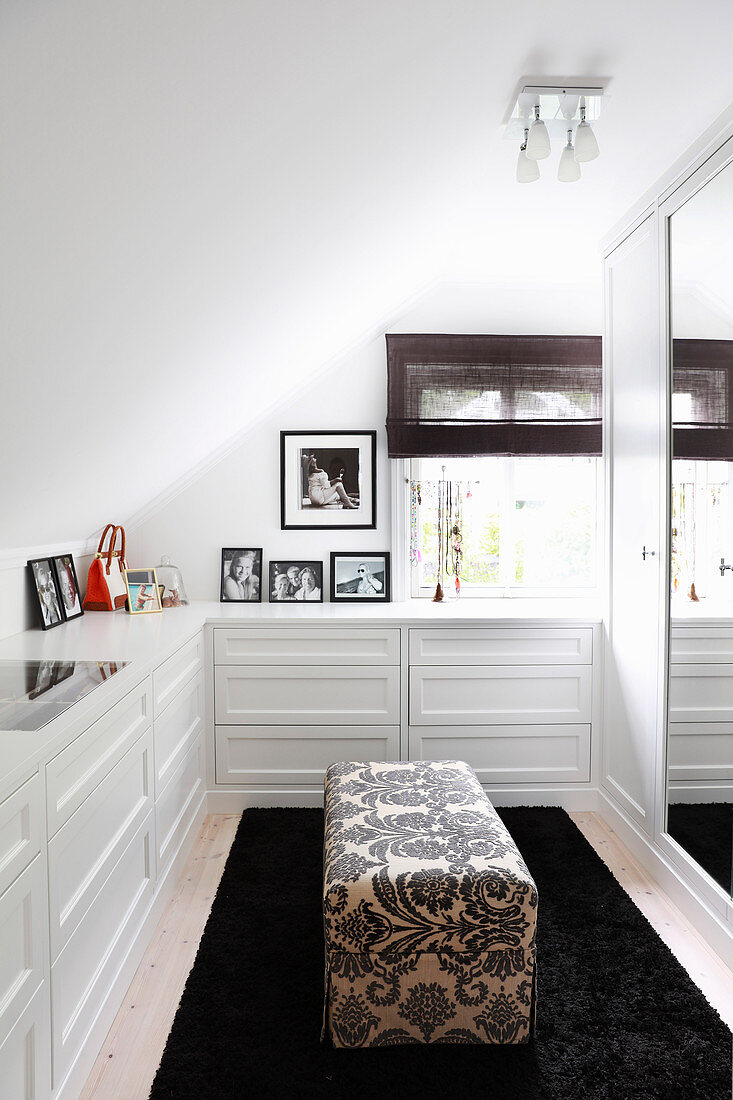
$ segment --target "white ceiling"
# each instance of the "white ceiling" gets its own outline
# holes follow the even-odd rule
[[[597,240],[733,99],[729,59],[733,8],[716,0],[616,0],[603,6],[531,1],[519,6],[483,0],[128,0],[3,0],[0,10],[0,272],[2,387],[0,406],[0,548],[84,538],[110,516],[124,520],[368,332],[394,318],[401,302],[436,280],[582,284],[599,293]],[[610,97],[597,128],[602,154],[575,186],[555,182],[556,152],[538,184],[520,187],[513,180],[516,146],[502,139],[502,123],[520,79],[556,76],[606,77]]]

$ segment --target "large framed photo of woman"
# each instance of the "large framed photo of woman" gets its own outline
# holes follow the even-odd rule
[[[282,431],[281,437],[281,529],[372,529],[376,527],[376,431],[336,431],[290,432]]]

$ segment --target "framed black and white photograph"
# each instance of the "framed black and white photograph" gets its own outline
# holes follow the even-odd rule
[[[84,614],[81,601],[81,595],[72,555],[68,554],[56,555],[52,560],[53,567],[61,603],[61,610],[66,620],[76,619]]]
[[[131,614],[142,614],[162,612],[161,598],[155,568],[139,569],[127,569],[123,571],[128,597],[128,609]]]
[[[269,602],[323,602],[323,565],[322,561],[286,560],[281,559],[269,563]]]
[[[391,602],[390,552],[374,553],[332,552],[330,556],[330,602]]]
[[[223,548],[221,560],[220,602],[262,602],[262,548]]]
[[[373,529],[376,525],[376,431],[341,431],[285,432],[281,433],[281,529]]]
[[[61,598],[58,590],[51,558],[43,558],[28,561],[41,615],[41,629],[46,630],[59,625],[64,621]]]

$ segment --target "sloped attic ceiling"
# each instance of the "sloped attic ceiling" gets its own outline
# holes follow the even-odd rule
[[[598,282],[597,239],[731,100],[729,56],[731,12],[717,1],[621,0],[592,10],[582,2],[503,4],[465,0],[167,0],[56,0],[52,5],[6,0],[0,8],[0,256],[2,307],[0,548],[23,547],[86,537],[110,516],[124,520],[368,332],[392,318],[399,303],[442,275],[489,281]],[[512,182],[517,148],[502,139],[502,120],[521,76],[609,76],[612,98],[597,129],[603,152],[576,186],[557,185],[549,161],[541,182],[527,189]]]

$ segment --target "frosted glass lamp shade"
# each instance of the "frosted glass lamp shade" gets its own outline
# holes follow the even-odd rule
[[[523,146],[519,152],[516,170],[516,181],[519,183],[527,183],[536,181],[540,175],[539,167],[536,160],[529,160]]]
[[[557,177],[559,181],[563,183],[574,182],[580,179],[581,175],[580,164],[576,161],[573,146],[569,144],[563,149],[559,164]]]
[[[599,147],[591,126],[585,121],[581,121],[578,125],[575,136],[575,142],[574,159],[580,163],[591,161],[599,156]]]
[[[567,121],[572,121],[578,108],[579,100],[579,95],[567,94],[563,94],[559,98],[561,112],[563,116]]]
[[[526,157],[530,160],[536,161],[545,158],[550,155],[550,139],[544,122],[540,119],[536,118],[531,125],[527,142]]]

